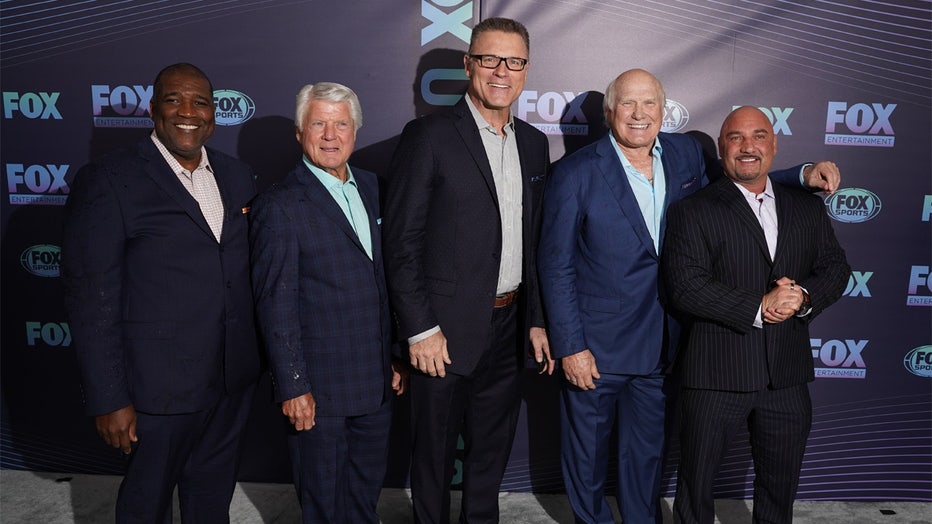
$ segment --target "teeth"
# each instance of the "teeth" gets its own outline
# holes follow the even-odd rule
[[[194,125],[176,124],[176,127],[187,130],[194,130],[198,128],[199,127]]]
[[[649,125],[645,124],[639,124],[637,125],[629,125],[630,128],[637,129],[647,129]]]
[[[508,88],[509,86],[503,84],[499,84],[491,83],[489,85],[493,87],[502,88]]]

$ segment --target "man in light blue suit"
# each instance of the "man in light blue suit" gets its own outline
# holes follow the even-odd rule
[[[392,330],[381,245],[377,175],[360,169],[351,169],[347,162],[354,148],[356,133],[363,120],[356,93],[341,84],[323,82],[303,87],[297,97],[296,134],[305,158],[281,183],[254,199],[250,232],[252,277],[258,322],[272,371],[275,397],[293,428],[289,436],[294,481],[305,523],[328,522],[379,523],[376,508],[387,465],[392,393],[402,394],[407,380],[391,362]]]
[[[659,499],[665,420],[665,373],[672,361],[678,338],[678,325],[667,313],[658,279],[666,207],[708,184],[707,168],[699,143],[688,135],[660,133],[665,97],[661,83],[647,71],[636,69],[620,74],[605,92],[604,111],[611,133],[555,164],[545,190],[538,267],[553,357],[560,359],[566,380],[561,395],[561,434],[562,464],[567,492],[578,523],[613,523],[613,516],[603,494],[608,468],[610,434],[618,421],[618,505],[625,524],[660,522]],[[771,174],[774,180],[799,187],[801,172],[810,187],[834,192],[841,177],[833,164],[825,162]]]

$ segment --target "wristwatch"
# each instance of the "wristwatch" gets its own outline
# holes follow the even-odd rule
[[[801,317],[808,315],[811,312],[812,308],[810,297],[807,291],[800,286],[803,296],[803,300],[798,311],[797,310],[796,316]]]

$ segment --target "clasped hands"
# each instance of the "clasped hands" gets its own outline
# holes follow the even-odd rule
[[[802,288],[796,285],[795,281],[784,276],[775,282],[775,286],[766,294],[763,296],[761,306],[762,320],[767,323],[779,323],[784,321],[796,314],[802,305],[804,298],[804,292]]]

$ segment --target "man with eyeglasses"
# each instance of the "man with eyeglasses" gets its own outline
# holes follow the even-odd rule
[[[476,24],[463,65],[469,81],[466,96],[453,107],[413,121],[405,127],[391,163],[383,228],[388,283],[400,337],[408,341],[410,361],[415,369],[410,378],[413,440],[411,478],[415,522],[448,522],[450,514],[450,486],[455,470],[456,444],[461,431],[465,448],[462,466],[462,506],[459,522],[499,522],[498,493],[514,437],[519,405],[519,375],[528,345],[542,372],[553,373],[538,290],[535,258],[541,193],[549,162],[548,142],[541,132],[510,114],[510,106],[519,97],[526,80],[530,40],[525,26],[513,20],[493,17]]]

